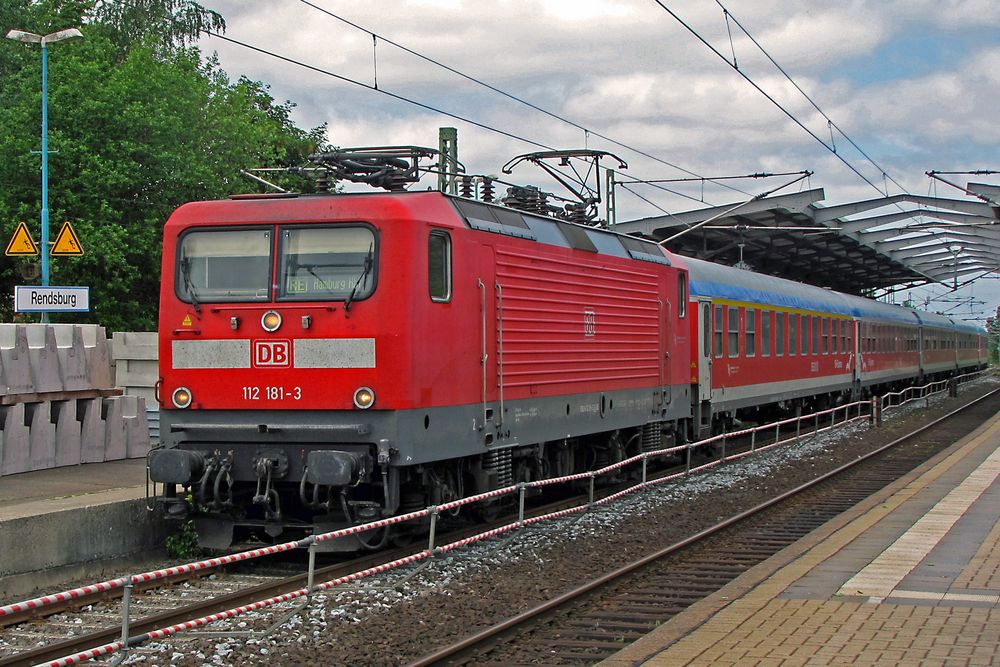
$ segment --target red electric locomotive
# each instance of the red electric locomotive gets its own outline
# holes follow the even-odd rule
[[[526,212],[434,192],[250,197],[182,205],[165,226],[160,321],[161,446],[150,454],[151,479],[175,487],[188,487],[201,510],[196,519],[203,544],[228,545],[236,528],[260,529],[274,537],[287,530],[348,525],[527,480],[590,469],[661,444],[662,432],[689,414],[686,273],[655,243]]]

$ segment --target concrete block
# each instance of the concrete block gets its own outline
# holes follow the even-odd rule
[[[101,335],[96,336],[95,345],[88,350],[88,372],[91,388],[106,389],[114,388],[114,384],[111,366],[110,348],[107,340],[103,333],[103,327],[100,327]]]
[[[23,325],[7,324],[0,324],[0,363],[2,361],[3,383],[6,388],[5,394],[18,394],[34,392],[33,383],[27,338],[27,333]]]
[[[66,337],[58,335],[61,330],[57,330],[58,351],[62,383],[66,391],[73,391],[90,389],[88,370],[87,350],[84,341],[84,328],[75,325],[70,331],[71,335],[68,345],[63,345],[59,339]]]
[[[27,336],[33,383],[33,392],[37,393],[63,391],[62,381],[59,370],[59,361],[54,330],[49,326],[38,324],[24,325]]]
[[[127,450],[127,445],[125,423],[123,417],[123,402],[120,397],[103,398],[103,410],[105,427],[104,456],[104,461],[118,460],[126,458]]]
[[[104,417],[104,399],[98,398],[77,400],[78,420],[81,424],[81,458],[83,463],[101,462],[105,461],[105,443],[106,433]]]
[[[146,456],[150,447],[150,434],[148,426],[147,413],[144,399],[134,396],[123,396],[123,420],[125,425],[126,441],[126,453],[128,458],[141,458]]]
[[[52,401],[52,418],[55,423],[55,465],[60,466],[76,465],[82,462],[81,444],[82,426],[79,420],[79,412],[76,400]]]
[[[52,419],[51,402],[46,401],[24,404],[25,418],[29,428],[30,470],[42,470],[55,467],[55,425]]]
[[[0,439],[3,443],[3,457],[0,461],[0,475],[7,475],[30,471],[30,458],[29,429],[25,422],[24,404],[15,404],[8,406],[0,406]]]

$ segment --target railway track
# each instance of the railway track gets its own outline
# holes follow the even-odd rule
[[[130,635],[135,636],[300,589],[307,585],[303,549],[298,563],[288,562],[276,567],[256,560],[232,566],[174,575],[136,585],[131,603]],[[121,636],[122,600],[123,587],[78,596],[49,606],[27,610],[3,618],[5,629],[0,629],[0,667],[19,667],[39,664],[118,640]],[[414,546],[406,545],[369,554],[315,569],[315,581],[334,579],[400,559],[413,553]],[[505,513],[494,522],[450,529],[440,533],[440,540],[459,540],[509,522],[512,516]],[[525,513],[528,517],[547,513],[579,505],[583,497],[575,496],[539,506]],[[282,574],[285,569],[294,574]]]
[[[994,414],[1000,404],[1000,390],[994,390],[977,400],[893,441],[884,447],[686,539],[586,583],[493,626],[452,643],[411,663],[411,667],[434,665],[593,664],[607,658],[703,598],[715,592],[747,571],[934,456]]]

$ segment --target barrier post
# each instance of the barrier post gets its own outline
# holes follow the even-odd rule
[[[752,454],[755,450],[755,442],[756,438],[757,428],[755,427],[751,432],[751,446],[750,450]]]
[[[519,500],[518,523],[518,529],[522,528],[524,525],[525,504],[527,483],[521,481],[518,486],[519,488]]]
[[[119,663],[124,661],[128,654],[129,647],[128,642],[130,630],[130,612],[131,596],[134,578],[133,575],[129,575],[124,586],[122,601],[122,630],[121,641],[123,645],[121,651],[121,655]]]
[[[775,424],[775,444],[777,444],[780,440],[780,423]]]
[[[948,382],[948,387],[949,397],[956,398],[958,395],[958,378],[950,378]]]
[[[429,508],[430,514],[430,523],[429,534],[428,551],[433,554],[435,547],[435,538],[437,518],[439,513],[437,506],[433,506]]]
[[[308,546],[308,563],[307,586],[306,600],[308,604],[311,600],[314,591],[315,581],[315,568],[317,547],[317,543],[314,541]]]
[[[589,478],[589,495],[588,508],[594,504],[595,496],[595,473],[590,471]]]
[[[643,453],[642,460],[642,482],[644,485],[647,481],[647,469],[648,453]]]
[[[692,444],[687,442],[686,455],[686,465],[685,474],[686,476],[690,474],[691,466],[691,458]]]
[[[795,439],[797,445],[800,440],[802,419],[801,415],[797,415],[796,420],[796,432]],[[777,437],[776,440],[777,442]]]
[[[869,426],[876,426],[876,404],[877,398],[872,396],[870,403]]]
[[[727,433],[723,432],[721,442],[721,462],[725,464],[726,458],[726,434]]]

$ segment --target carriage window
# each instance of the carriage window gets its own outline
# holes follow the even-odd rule
[[[789,335],[788,340],[789,352],[789,356],[794,356],[797,354],[798,344],[798,330],[799,314],[792,313],[789,317]]]
[[[452,282],[451,259],[451,245],[450,236],[444,231],[432,231],[429,237],[428,252],[428,269],[429,289],[431,300],[435,302],[450,302]]]
[[[800,324],[801,342],[800,349],[802,355],[809,355],[809,315],[800,315]]]
[[[755,356],[756,352],[756,310],[752,309],[746,309],[745,313],[746,325],[745,324],[746,334],[745,346],[746,348],[746,356]]]
[[[819,354],[820,319],[818,316],[812,316],[812,341],[811,354]]]
[[[782,312],[780,313],[776,313],[776,323],[775,352],[777,356],[783,356],[785,347],[785,326],[787,315],[787,313]]]
[[[265,301],[270,299],[271,251],[271,229],[218,229],[184,233],[179,242],[175,290],[181,299],[190,303],[234,301]]]
[[[281,230],[279,267],[278,298],[284,300],[342,300],[352,302],[366,298],[374,291],[376,277],[375,262],[375,238],[372,230],[362,226],[348,226],[326,227],[287,227]]]
[[[827,318],[821,318],[822,336],[822,354],[827,355],[829,352],[829,336],[830,320]]]
[[[728,357],[735,357],[739,356],[739,308],[732,306],[728,306]]]
[[[771,321],[772,313],[769,311],[762,311],[761,324],[761,352],[762,356],[770,356],[771,352],[771,339],[770,335],[771,331]]]
[[[723,317],[723,306],[717,305],[715,307],[714,322],[714,356],[720,359],[723,355],[723,328],[724,324]]]

